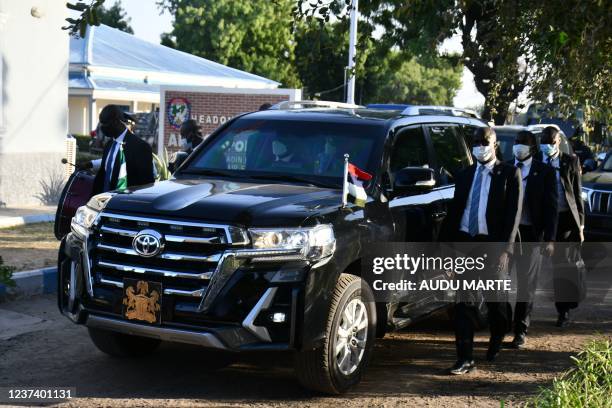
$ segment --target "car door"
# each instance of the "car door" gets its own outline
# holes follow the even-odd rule
[[[421,192],[403,195],[395,195],[390,191],[391,200],[389,204],[396,232],[396,241],[405,242],[430,242],[435,240],[437,219],[443,198],[438,190],[428,190]],[[424,128],[419,125],[404,128],[397,132],[389,156],[389,171],[390,185],[392,185],[394,173],[406,167],[424,167],[433,168],[435,163],[431,153],[431,146],[427,139]],[[400,328],[431,311],[431,305],[430,294],[424,291],[413,291],[399,303],[390,305],[393,309],[393,317],[391,321],[395,328]],[[419,269],[410,279],[418,283],[425,278],[425,272]]]

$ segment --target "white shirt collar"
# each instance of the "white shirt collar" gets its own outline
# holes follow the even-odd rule
[[[123,143],[128,130],[127,128],[127,126],[123,132],[122,132],[120,136],[118,136],[115,140],[116,143]]]
[[[519,164],[517,163],[523,163],[523,167],[530,167],[533,159],[533,157],[532,156],[527,159],[521,162],[515,158],[515,166]]]
[[[554,163],[558,160],[560,156],[560,152],[558,152],[555,156],[551,157],[544,155],[544,153],[542,153],[543,161],[544,163],[548,163],[549,162]]]
[[[480,167],[481,166],[485,168],[482,170],[487,170],[490,172],[492,172],[494,165],[495,167],[496,159],[494,159],[484,164],[481,164],[483,163],[477,161],[478,166],[477,167],[477,171],[479,166]]]

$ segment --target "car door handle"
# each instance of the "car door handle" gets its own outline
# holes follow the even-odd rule
[[[433,212],[432,214],[432,218],[436,219],[443,218],[447,215],[447,212],[445,211],[440,211],[438,212]]]

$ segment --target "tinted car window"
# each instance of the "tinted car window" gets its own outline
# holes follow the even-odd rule
[[[457,126],[437,126],[429,126],[430,136],[436,156],[439,169],[439,180],[441,185],[452,184],[454,181],[454,177],[458,171],[467,167],[471,164],[469,157]]]
[[[184,171],[222,170],[227,173],[245,176],[263,174],[288,174],[310,176],[334,183],[340,183],[344,166],[344,154],[349,154],[349,161],[364,170],[374,174],[377,161],[375,157],[379,155],[386,129],[380,126],[365,124],[331,123],[308,121],[259,120],[244,118],[238,120],[205,145]]]
[[[429,160],[426,142],[422,127],[406,128],[398,134],[391,153],[390,168],[391,172],[395,172],[406,167],[429,167]]]

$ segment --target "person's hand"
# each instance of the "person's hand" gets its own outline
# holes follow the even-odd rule
[[[585,241],[584,234],[584,225],[582,225],[581,227],[580,225],[580,230],[579,235],[580,239],[580,243],[583,243]]]
[[[548,242],[544,248],[542,248],[542,254],[543,254],[548,257],[552,257],[554,254],[555,249],[554,247],[554,243],[552,242]]]
[[[497,271],[500,272],[506,270],[507,270],[508,265],[509,261],[509,255],[508,253],[504,251],[500,256],[498,262]]]

